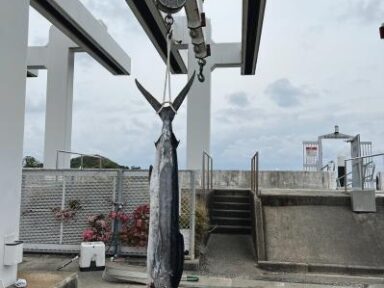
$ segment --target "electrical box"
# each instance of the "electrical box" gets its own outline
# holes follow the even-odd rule
[[[13,266],[18,264],[22,262],[23,256],[23,242],[21,241],[16,241],[8,243],[5,244],[4,257],[4,265],[7,266]]]

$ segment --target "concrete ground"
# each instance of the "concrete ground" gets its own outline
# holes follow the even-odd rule
[[[260,275],[260,271],[255,267],[255,254],[251,236],[247,235],[236,235],[216,234],[212,234],[209,240],[206,249],[206,253],[202,254],[200,273],[201,275],[218,276],[233,278],[254,279],[256,275]]]
[[[288,273],[273,273],[261,270],[255,266],[253,248],[250,237],[246,235],[227,235],[213,234],[208,243],[208,248],[204,256],[202,268],[198,271],[185,272],[188,274],[199,275],[200,281],[196,283],[186,283],[179,287],[202,288],[219,288],[223,287],[242,288],[272,288],[276,287],[297,288],[318,288],[339,287],[384,288],[384,279],[376,277],[366,277],[318,274]],[[62,265],[72,258],[71,256],[49,255],[39,255],[25,255],[23,263],[19,265],[19,273],[35,271],[36,273],[56,271],[57,267]],[[112,283],[102,280],[102,271],[96,272],[79,272],[78,267],[78,263],[74,262],[65,268],[59,273],[77,272],[79,276],[79,288],[137,288],[146,286],[131,285],[119,283]]]

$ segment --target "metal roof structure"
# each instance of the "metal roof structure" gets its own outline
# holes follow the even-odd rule
[[[263,25],[266,0],[243,0],[242,25],[242,38],[241,49],[242,56],[241,75],[254,75],[255,73]],[[166,63],[166,25],[162,15],[157,7],[154,0],[125,0],[142,26],[153,44],[164,61]],[[183,74],[187,73],[186,65],[180,55],[176,47],[171,50],[171,69],[174,74]],[[194,2],[194,7],[198,7],[200,15],[204,15],[201,0],[190,0],[186,3]],[[186,5],[186,13],[188,19],[188,5]]]
[[[106,28],[96,19],[92,15],[78,0],[67,0],[63,1],[53,0],[31,0],[30,5],[34,8],[51,22],[89,54],[114,75],[130,75],[131,61],[125,52],[108,33]]]

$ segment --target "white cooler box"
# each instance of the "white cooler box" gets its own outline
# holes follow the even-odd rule
[[[104,270],[105,266],[105,244],[102,242],[83,242],[81,243],[80,254],[80,259],[79,261],[80,271],[87,271]]]

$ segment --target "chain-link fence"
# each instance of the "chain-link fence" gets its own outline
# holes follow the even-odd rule
[[[110,215],[111,211],[117,211],[120,203],[125,215],[131,215],[144,206],[149,204],[149,186],[148,171],[116,170],[41,170],[25,169],[23,173],[21,207],[20,238],[24,243],[25,251],[34,252],[77,253],[83,238],[83,231],[89,227],[88,218],[98,214]],[[179,176],[181,180],[180,187],[180,229],[184,236],[185,246],[190,258],[194,259],[195,199],[195,171],[182,171]],[[113,241],[109,251],[118,251],[122,254],[129,255],[146,255],[145,245],[128,245],[118,237],[119,233],[114,233]],[[120,229],[121,225],[115,218],[108,223],[111,227],[113,234],[113,229]]]

